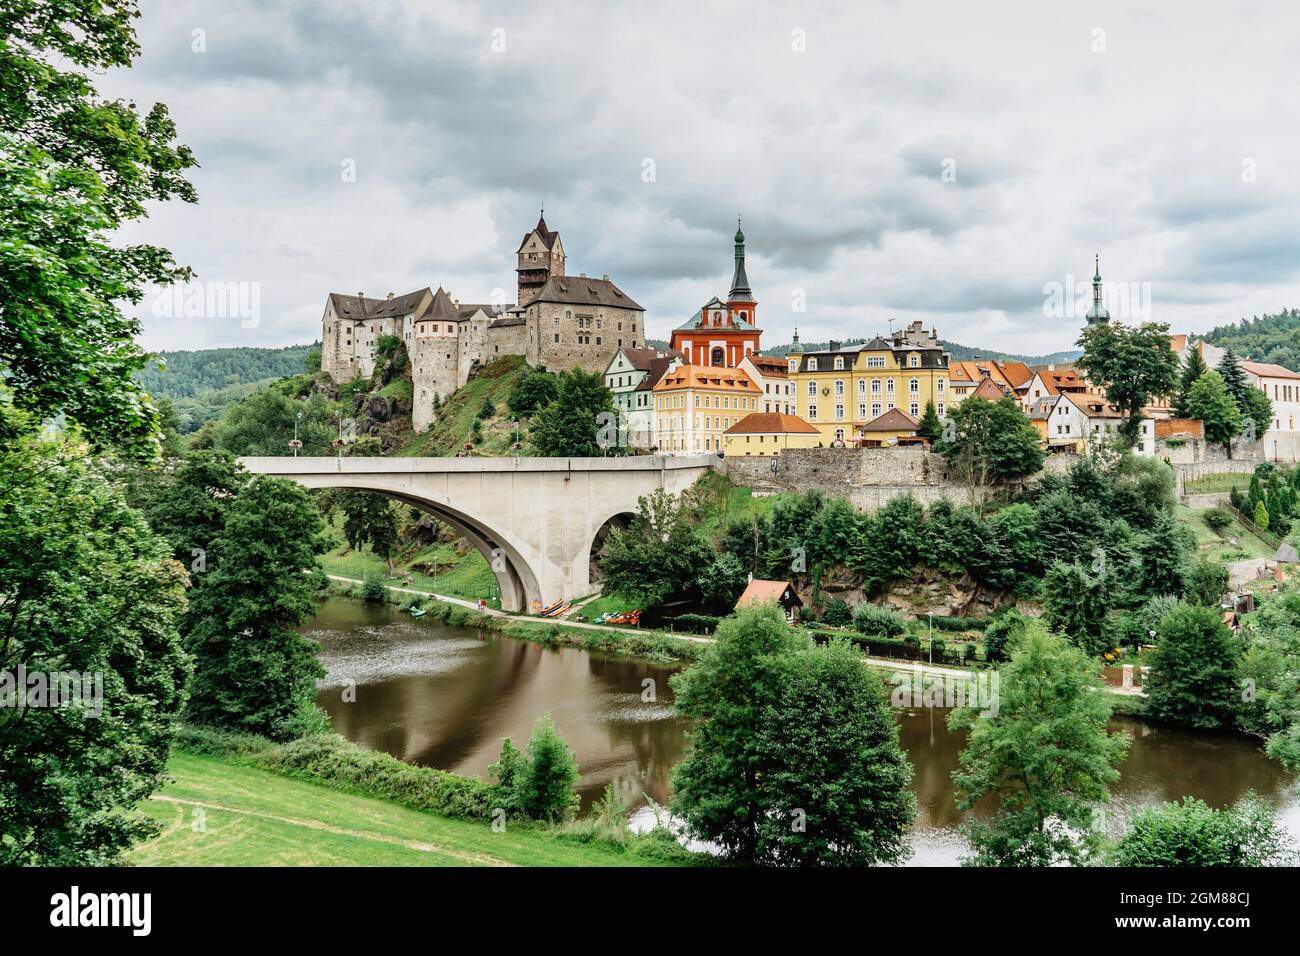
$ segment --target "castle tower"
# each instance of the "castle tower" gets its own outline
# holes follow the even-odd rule
[[[1095,260],[1095,271],[1093,279],[1093,303],[1086,315],[1087,325],[1092,327],[1109,323],[1109,313],[1102,300],[1102,282],[1099,271],[1099,254]]]
[[[517,253],[518,305],[521,309],[535,299],[550,278],[565,275],[565,256],[559,233],[549,230],[545,222],[543,209],[535,228],[525,235]]]

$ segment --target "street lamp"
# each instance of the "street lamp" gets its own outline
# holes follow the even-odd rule
[[[294,427],[294,438],[289,442],[289,446],[293,451],[293,455],[296,459],[298,455],[298,451],[304,444],[299,440],[298,435],[299,422],[301,421],[303,412],[299,411],[295,416]]]

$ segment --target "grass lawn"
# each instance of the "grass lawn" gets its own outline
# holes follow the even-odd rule
[[[1250,485],[1251,473],[1227,473],[1206,475],[1185,480],[1183,486],[1183,494],[1196,494],[1227,493],[1235,486],[1244,494]]]
[[[1191,509],[1179,504],[1176,508],[1176,518],[1193,532],[1198,552],[1208,558],[1221,563],[1256,558],[1271,558],[1276,549],[1238,522],[1234,522],[1226,527],[1221,535],[1209,527],[1203,520],[1207,510]]]
[[[612,847],[567,842],[555,834],[541,830],[513,829],[495,833],[488,824],[450,819],[402,807],[380,799],[344,793],[217,758],[176,753],[168,766],[175,779],[142,808],[165,828],[161,835],[131,851],[128,863],[145,866],[366,866],[370,865],[437,866],[491,865],[586,866],[654,865],[659,861],[629,856]]]
[[[481,423],[483,437],[475,451],[476,455],[500,456],[511,454],[516,432],[507,403],[512,388],[522,376],[525,366],[523,356],[507,356],[492,361],[451,396],[437,413],[434,422],[426,432],[413,436],[395,453],[404,456],[443,456],[458,453],[469,439],[473,424],[483,410],[485,399],[491,401],[495,412]],[[522,424],[519,430],[521,441],[527,442],[527,426]]]

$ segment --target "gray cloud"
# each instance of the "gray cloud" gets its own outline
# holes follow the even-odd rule
[[[542,5],[276,0],[146,0],[139,28],[144,54],[136,68],[101,79],[105,93],[167,103],[199,161],[199,207],[163,209],[127,233],[166,244],[207,279],[259,282],[264,320],[251,329],[224,318],[161,320],[145,312],[145,343],[153,348],[286,343],[314,338],[327,291],[397,291],[441,283],[468,301],[513,288],[513,252],[541,205],[563,236],[572,271],[609,275],[647,307],[650,334],[663,335],[728,284],[736,214],[743,215],[766,342],[786,342],[796,321],[805,335],[847,337],[885,331],[891,318],[933,320],[949,339],[1017,352],[1070,347],[1078,328],[1042,319],[1043,283],[1090,275],[1092,254],[1100,251],[1107,279],[1153,283],[1157,316],[1192,331],[1296,301],[1299,187],[1289,173],[1300,109],[1291,96],[1290,12],[1241,10],[1197,2],[1174,10],[1152,3],[1065,12],[1022,0],[991,9],[933,3],[820,5],[793,11],[775,1],[716,7],[677,0],[652,7],[558,0]],[[808,313],[790,311],[795,287],[808,293]],[[1255,162],[1256,182],[1242,183],[1242,160]],[[205,30],[206,53],[191,50],[194,29]],[[956,161],[956,182],[940,179],[947,159]],[[1095,29],[1105,30],[1106,51],[1092,52]],[[341,179],[347,162],[355,162],[356,182]]]

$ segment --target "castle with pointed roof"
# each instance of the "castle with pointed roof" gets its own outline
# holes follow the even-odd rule
[[[501,356],[522,355],[530,365],[555,371],[582,368],[589,371],[604,371],[612,356],[622,347],[641,348],[645,343],[644,310],[604,275],[601,279],[565,275],[565,252],[558,232],[548,229],[543,214],[535,227],[525,234],[517,252],[517,303],[462,303],[441,287],[381,298],[333,293],[328,296],[322,320],[322,369],[340,384],[374,372],[374,349],[381,335],[394,335],[403,342],[410,358],[413,384],[412,421],[415,431],[425,431],[432,422],[434,396],[444,399],[466,382],[476,369]]]

